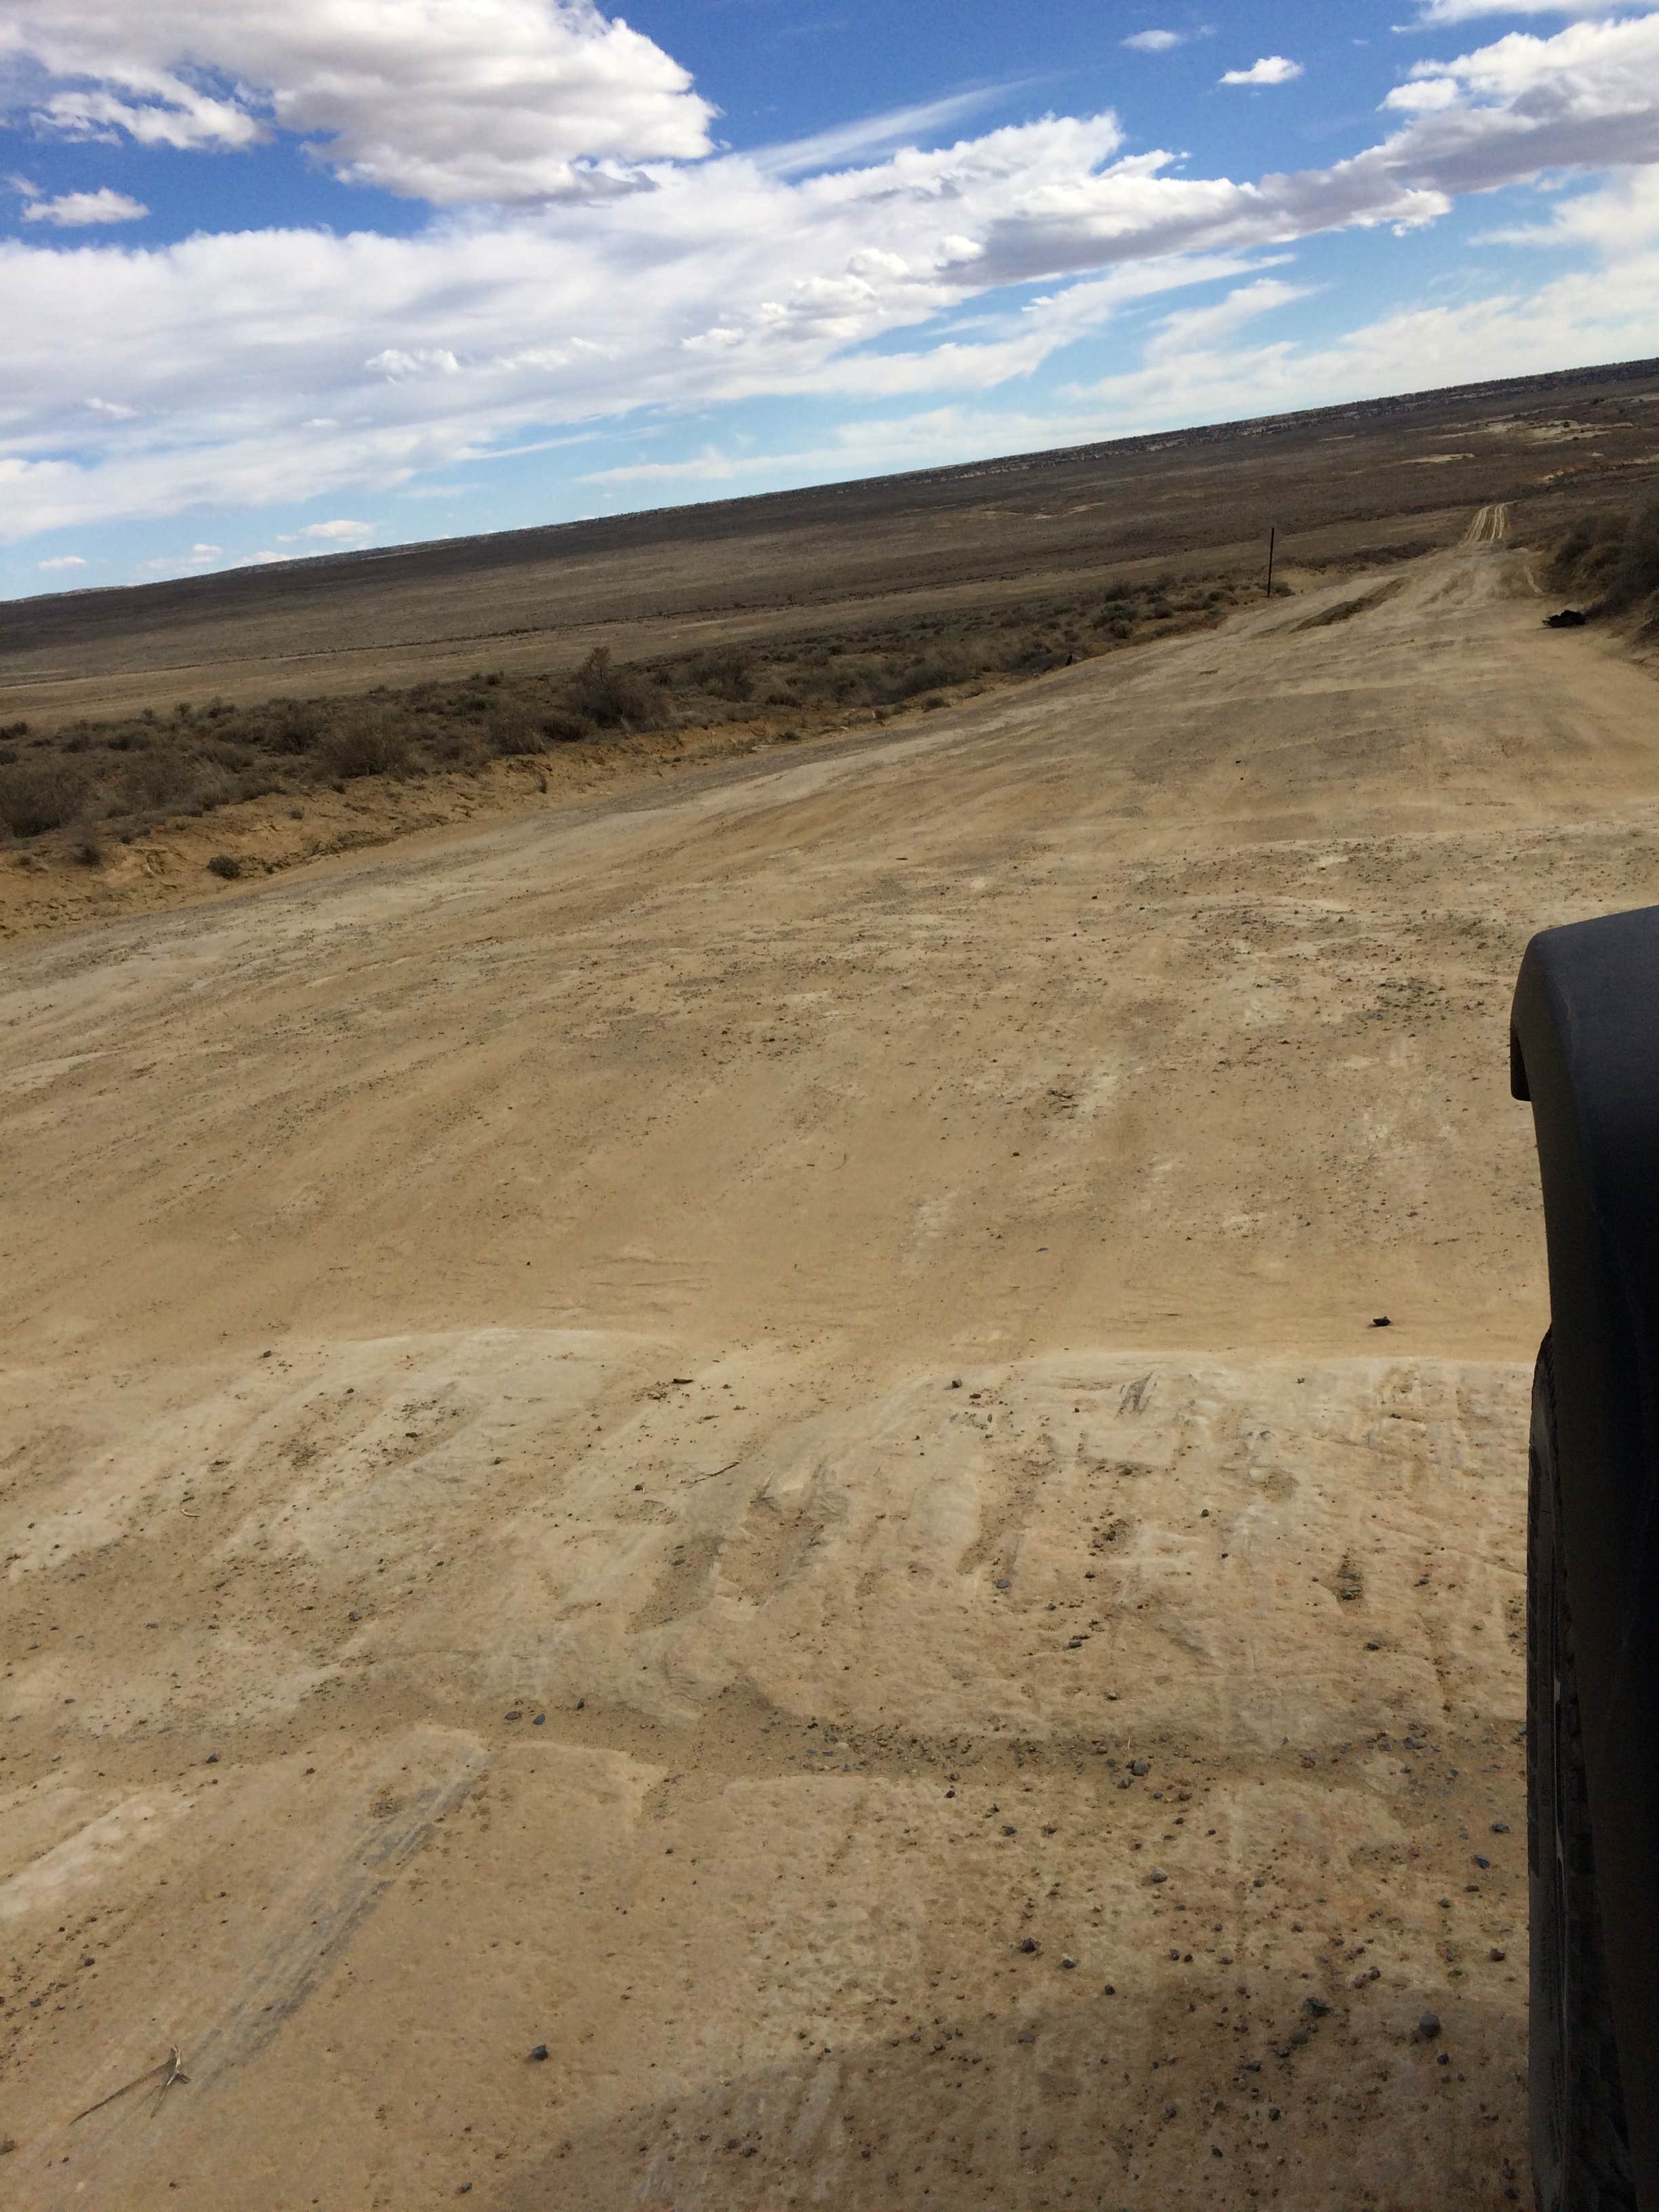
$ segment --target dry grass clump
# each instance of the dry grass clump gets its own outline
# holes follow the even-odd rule
[[[848,712],[876,715],[913,705],[932,709],[989,684],[1027,678],[1146,637],[1215,620],[1238,596],[1233,586],[1182,584],[1165,579],[993,608],[952,610],[904,621],[750,641],[728,639],[647,663],[626,661],[599,646],[573,671],[514,674],[479,672],[457,683],[430,682],[347,698],[278,698],[242,708],[220,699],[36,734],[23,722],[0,731],[0,833],[27,842],[62,831],[91,848],[240,801],[374,780],[482,774],[491,763],[654,733],[738,725],[794,738],[843,721]]]
[[[50,756],[33,761],[10,760],[0,765],[0,825],[19,837],[33,837],[64,826],[75,820],[87,801],[90,780],[75,762]]]
[[[1659,599],[1659,501],[1632,510],[1600,509],[1580,517],[1568,527],[1553,546],[1548,575],[1553,586],[1594,599],[1593,613],[1622,613]]]

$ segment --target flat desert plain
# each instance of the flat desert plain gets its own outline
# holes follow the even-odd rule
[[[1507,1097],[1506,1006],[1522,945],[1537,927],[1659,897],[1659,694],[1607,638],[1545,630],[1528,562],[1488,510],[1455,545],[855,739],[794,748],[568,811],[296,872],[246,897],[33,942],[3,983],[5,1675],[0,1704],[4,2197],[15,2207],[420,2212],[464,2192],[495,2212],[921,2212],[921,2208],[1486,2208],[1526,2202],[1522,1633],[1527,1374],[1547,1312],[1528,1112]]]

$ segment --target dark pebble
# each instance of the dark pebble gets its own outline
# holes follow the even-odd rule
[[[1039,1948],[1037,1942],[1028,1936],[1021,1940],[1017,1948],[1023,1954],[1029,1955],[1036,1954]]]
[[[521,1709],[507,1712],[504,1717],[505,1720],[509,1723],[516,1723],[523,1717]]]
[[[1495,1820],[1491,1825],[1491,1832],[1495,1834],[1504,1834],[1509,1832],[1509,1824],[1502,1820]]]
[[[1322,2018],[1327,2015],[1330,2010],[1329,2003],[1317,1996],[1310,1996],[1304,2001],[1304,2010],[1312,2017]]]
[[[1441,2031],[1442,2023],[1439,2015],[1430,2009],[1420,2015],[1418,2024],[1419,2032],[1425,2039],[1431,2039],[1438,2035]]]
[[[1489,1960],[1495,1963],[1503,1962],[1506,1958],[1506,1952],[1501,1948],[1493,1947],[1488,1951]]]
[[[1138,1777],[1145,1777],[1149,1771],[1150,1761],[1143,1756],[1130,1762],[1129,1770],[1131,1773]]]
[[[1384,1315],[1373,1317],[1370,1326],[1376,1328],[1391,1327],[1390,1316]]]
[[[538,2062],[547,2061],[550,2057],[549,2046],[543,2043],[532,2047],[528,2055],[530,2060]]]

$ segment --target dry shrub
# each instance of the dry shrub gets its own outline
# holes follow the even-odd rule
[[[638,669],[616,664],[607,647],[597,647],[564,687],[569,708],[600,726],[629,729],[647,726],[662,715],[662,696],[659,688]]]
[[[494,707],[483,732],[492,751],[500,757],[536,756],[544,750],[549,739],[542,720],[527,708],[509,704]]]
[[[405,765],[409,747],[403,730],[392,715],[383,710],[362,709],[342,720],[320,744],[318,753],[330,775],[340,781],[396,772]]]
[[[1559,537],[1553,548],[1548,574],[1553,586],[1598,601],[1601,610],[1615,612],[1633,607],[1659,592],[1659,502],[1651,502],[1633,513],[1606,508],[1581,516]]]
[[[0,767],[0,824],[17,836],[29,837],[64,827],[80,813],[88,796],[90,781],[80,767],[61,757]]]
[[[1607,604],[1614,608],[1630,607],[1659,591],[1659,502],[1651,502],[1631,516],[1620,546],[1619,560],[1606,592]]]
[[[323,737],[327,726],[325,715],[313,703],[295,700],[274,701],[264,732],[264,741],[273,751],[297,757],[314,750]]]
[[[185,810],[196,803],[201,775],[197,761],[179,745],[167,744],[130,755],[121,779],[121,795],[125,805],[139,810]]]
[[[685,665],[688,679],[701,689],[735,702],[750,699],[754,688],[755,659],[753,653],[745,646],[732,644],[708,648],[691,657]]]

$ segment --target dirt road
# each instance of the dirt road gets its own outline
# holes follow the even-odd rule
[[[1528,1125],[1506,1092],[1507,993],[1533,927],[1659,896],[1653,684],[1595,639],[1542,630],[1520,554],[1485,542],[1050,678],[882,738],[302,877],[236,902],[33,945],[3,988],[6,1699],[0,1708],[0,1917],[6,1936],[0,2179],[16,2207],[426,2208],[464,2191],[497,2211],[1088,2206],[1484,2207],[1524,2202],[1525,1854],[1519,1741],[1525,1370],[1545,1312]]]

